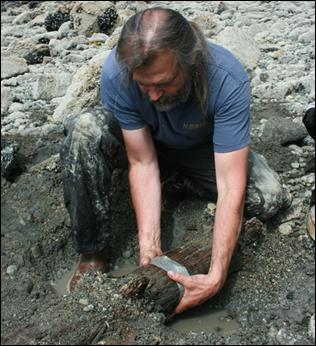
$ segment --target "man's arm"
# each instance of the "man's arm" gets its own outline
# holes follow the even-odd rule
[[[229,268],[230,262],[240,231],[243,214],[245,193],[247,184],[248,158],[249,148],[247,147],[234,152],[222,154],[215,154],[215,161],[218,196],[215,220],[213,236],[211,265],[209,274],[221,277],[225,279]]]
[[[138,130],[122,130],[129,163],[129,179],[131,195],[136,217],[138,228],[138,233],[140,253],[139,261],[141,266],[149,263],[151,259],[162,254],[160,236],[161,195],[161,189],[159,171],[159,166],[157,160],[156,152],[149,128],[147,126]]]
[[[244,201],[247,182],[248,160],[249,147],[244,148],[230,153],[221,154],[215,153],[215,161],[218,196],[213,236],[211,264],[207,275],[199,275],[187,276],[176,273],[168,273],[171,279],[177,281],[183,285],[185,289],[185,294],[176,308],[174,313],[179,313],[200,304],[214,296],[222,287],[226,279],[232,255],[234,251],[240,231],[243,214]]]

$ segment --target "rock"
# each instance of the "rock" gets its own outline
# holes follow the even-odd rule
[[[36,46],[32,50],[23,56],[27,63],[29,65],[42,63],[45,56],[50,56],[50,52],[49,47],[47,44],[40,44]]]
[[[70,16],[69,12],[64,12],[58,11],[58,12],[50,14],[46,17],[44,21],[44,25],[47,31],[55,31],[59,30],[60,26],[64,23],[69,21],[70,20]]]
[[[301,156],[303,154],[303,150],[300,146],[293,144],[288,146],[292,153],[296,155]]]
[[[30,71],[28,67],[25,59],[12,56],[8,57],[1,59],[1,80],[4,79],[9,78],[23,74]]]
[[[62,72],[60,73],[52,73],[42,74],[38,76],[36,81],[34,85],[32,94],[34,99],[37,100],[39,99],[50,100],[54,98],[64,96],[70,84],[71,84],[72,76],[70,73]]]
[[[104,12],[104,13],[99,16],[98,19],[98,24],[101,33],[106,33],[104,34],[110,35],[116,23],[118,16],[117,12],[116,12],[115,8],[107,8]]]
[[[288,235],[292,233],[293,233],[292,225],[289,223],[284,223],[279,226],[279,232],[284,235]]]
[[[88,299],[82,298],[80,299],[79,300],[79,304],[86,306],[90,303],[89,302]]]
[[[260,51],[256,43],[246,32],[241,29],[234,27],[227,27],[216,36],[215,40],[218,44],[222,45],[231,51],[237,57],[247,70],[253,70],[257,66],[260,56]]]
[[[19,145],[16,143],[12,143],[7,146],[4,146],[3,150],[2,148],[2,143],[1,146],[1,173],[8,181],[13,182],[15,179],[23,170],[20,157],[18,154],[19,149]]]
[[[122,256],[127,259],[131,257],[132,255],[132,254],[131,250],[127,250],[123,252]]]
[[[315,42],[315,32],[314,28],[311,28],[309,31],[305,32],[300,35],[299,34],[298,41],[300,42],[310,44],[308,43]]]
[[[42,13],[38,15],[37,15],[33,20],[28,23],[28,26],[31,27],[38,27],[38,26],[43,28],[45,31],[44,26],[45,19],[47,15],[47,13]]]
[[[9,265],[7,268],[6,273],[9,275],[14,275],[16,273],[17,269],[18,269],[16,265]]]
[[[246,214],[249,218],[254,216],[262,220],[266,220],[272,217],[281,209],[286,209],[291,205],[292,199],[287,187],[282,185],[279,175],[270,168],[265,158],[261,155],[251,150],[249,158],[249,175],[250,177],[248,182],[247,195],[245,205]]]
[[[17,288],[18,291],[22,293],[29,294],[31,293],[34,287],[34,283],[31,278],[26,278],[26,279],[21,282],[21,283]]]
[[[43,250],[40,244],[36,244],[35,246],[31,247],[31,249],[30,249],[32,254],[35,259],[36,259],[42,256],[43,254]]]
[[[293,162],[295,163],[291,163],[291,167],[295,169],[298,169],[300,166],[301,165],[297,162]]]
[[[83,311],[88,312],[90,312],[94,310],[94,306],[91,304],[88,305],[83,308]]]
[[[34,18],[35,14],[29,11],[27,11],[22,13],[15,18],[12,23],[15,24],[19,25],[20,24],[26,23],[30,21]]]
[[[12,96],[11,88],[6,87],[1,85],[1,112],[2,114],[6,112],[10,106],[12,99],[11,94]]]
[[[94,33],[101,32],[108,33],[109,28],[113,28],[114,23],[114,19],[116,11],[113,5],[110,1],[102,1],[98,2],[92,1],[77,1],[73,7],[70,13],[74,28],[78,33],[83,35],[90,36]]]
[[[262,234],[265,227],[263,223],[258,219],[256,217],[250,218],[252,219],[246,221],[243,225],[240,236],[241,242],[243,247],[248,246],[252,244],[257,242],[260,238]]]
[[[315,314],[313,314],[310,319],[308,326],[308,334],[311,339],[315,342]]]
[[[307,135],[306,129],[302,123],[294,122],[290,119],[287,119],[279,117],[277,118],[271,118],[264,124],[263,131],[261,139],[265,143],[273,145],[284,145],[288,143],[294,143],[292,142],[302,141]]]
[[[42,1],[28,1],[28,7],[31,9],[33,9],[37,7]]]
[[[276,336],[276,340],[279,344],[288,345],[295,345],[296,343],[295,335],[292,332],[292,331],[285,328],[281,328],[277,333]]]
[[[73,77],[72,82],[65,95],[56,109],[52,117],[52,121],[57,122],[63,122],[70,114],[75,112],[78,113],[85,108],[95,105],[99,102],[99,82],[101,70],[101,65],[111,51],[106,51],[100,53],[92,59],[88,65],[81,68],[78,71]]]
[[[216,209],[216,204],[212,203],[208,203],[207,205],[207,209],[211,212],[214,212]]]

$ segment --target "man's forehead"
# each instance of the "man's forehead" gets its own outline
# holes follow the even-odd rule
[[[174,76],[178,72],[175,54],[169,50],[165,50],[160,52],[156,56],[153,61],[146,65],[146,66],[135,69],[133,73],[133,79],[140,82],[144,84],[161,84],[167,82],[174,77]]]

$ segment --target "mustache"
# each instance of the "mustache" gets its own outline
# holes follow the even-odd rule
[[[174,95],[170,94],[165,94],[158,99],[157,101],[152,101],[148,96],[149,101],[153,104],[158,111],[168,111],[182,103],[185,103],[189,98],[190,97],[192,88],[191,87],[191,83],[187,82],[184,83],[184,84],[178,92],[178,93]]]

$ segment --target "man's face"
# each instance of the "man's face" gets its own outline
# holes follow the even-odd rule
[[[147,66],[135,69],[133,76],[133,80],[137,82],[141,90],[149,99],[154,105],[158,111],[168,111],[181,103],[186,102],[190,94],[191,88],[191,83],[189,78],[181,71],[177,65],[174,53],[169,50],[162,50],[157,56],[152,63]]]

